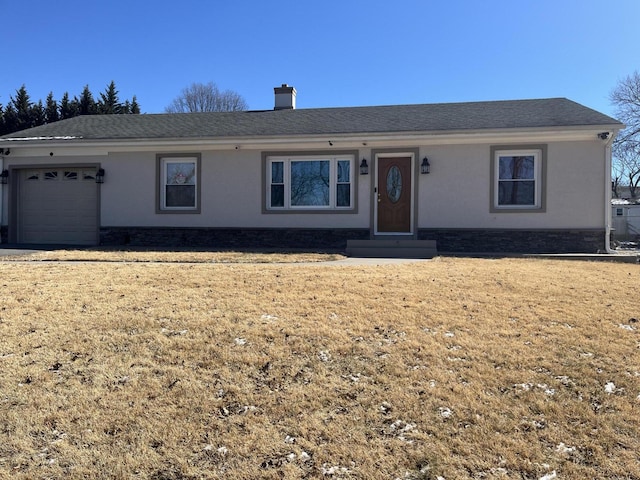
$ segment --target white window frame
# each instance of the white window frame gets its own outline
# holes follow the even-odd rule
[[[289,156],[266,156],[266,177],[265,200],[266,210],[272,212],[285,211],[289,212],[340,211],[353,211],[355,207],[356,164],[354,155],[293,155]],[[329,176],[330,180],[329,191],[329,205],[291,205],[291,163],[303,161],[329,161]],[[271,206],[271,185],[281,185],[281,182],[272,183],[272,163],[283,162],[284,206]],[[337,184],[349,184],[349,206],[337,206]],[[349,182],[338,182],[338,161],[349,161]]]
[[[545,180],[546,170],[545,166],[546,158],[546,145],[538,145],[534,146],[522,146],[492,147],[492,185],[491,212],[521,212],[525,211],[534,212],[541,212],[545,211]],[[512,205],[499,203],[500,183],[502,181],[514,182],[519,180],[513,180],[507,179],[500,180],[500,157],[513,157],[515,156],[532,156],[534,160],[533,178],[520,180],[521,181],[534,181],[534,202],[530,204]]]
[[[200,213],[200,165],[201,163],[199,154],[170,154],[166,155],[157,155],[157,164],[158,176],[157,180],[158,186],[158,198],[157,213]],[[168,206],[166,203],[166,193],[167,165],[175,163],[193,164],[195,169],[194,192],[194,205],[186,206]]]

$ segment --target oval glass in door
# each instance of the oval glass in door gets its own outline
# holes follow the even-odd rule
[[[387,195],[390,202],[395,203],[400,199],[402,191],[402,175],[400,169],[394,165],[389,170],[387,175],[386,184]]]

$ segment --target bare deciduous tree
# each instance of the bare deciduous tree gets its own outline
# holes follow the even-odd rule
[[[614,162],[612,176],[615,190],[620,186],[625,185],[629,187],[631,197],[636,198],[640,193],[640,75],[637,71],[619,82],[615,89],[611,92],[610,97],[612,104],[616,106],[616,117],[626,124],[626,128],[620,132],[613,145]]]
[[[194,83],[182,90],[180,95],[173,100],[170,105],[165,108],[165,113],[209,112],[223,112],[248,110],[248,105],[242,96],[236,92],[231,90],[220,91],[215,83],[210,82],[206,84],[200,83]]]

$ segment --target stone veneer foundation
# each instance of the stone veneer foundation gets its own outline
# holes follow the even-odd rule
[[[268,229],[246,228],[169,228],[147,227],[104,227],[100,229],[100,245],[111,246],[122,245],[139,246],[222,248],[305,248],[339,250],[345,250],[347,239],[369,239],[369,229]]]
[[[436,240],[438,252],[469,253],[596,253],[605,249],[605,229],[567,230],[554,229],[550,230],[521,230],[499,229],[420,229],[418,235],[418,239],[431,240]]]
[[[280,248],[345,250],[347,240],[365,240],[370,238],[369,229],[268,229],[246,228],[170,228],[148,227],[101,227],[100,232],[100,244],[106,246],[140,246],[214,248]],[[465,253],[595,253],[605,249],[605,229],[565,230],[451,229],[420,229],[417,237],[421,240],[436,240],[438,252]],[[7,243],[8,227],[1,226],[2,243]]]

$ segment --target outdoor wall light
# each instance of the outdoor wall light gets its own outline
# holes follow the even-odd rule
[[[0,184],[6,185],[7,183],[8,185],[9,174],[8,170],[4,169],[0,174]]]
[[[9,148],[5,149],[4,148],[0,148],[0,155],[6,155],[6,156],[10,155],[10,150]]]
[[[95,178],[96,183],[102,184],[103,183],[104,183],[105,170],[103,168],[99,168],[96,173]]]
[[[366,159],[363,158],[359,167],[361,176],[362,175],[367,175],[369,171],[369,168]]]
[[[421,174],[429,174],[430,172],[430,165],[429,161],[427,157],[424,157],[424,158],[421,164]]]

